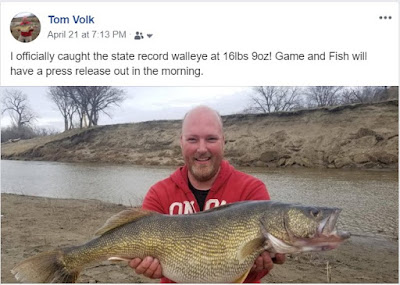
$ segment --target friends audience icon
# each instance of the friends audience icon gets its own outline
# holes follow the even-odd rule
[[[136,35],[134,38],[136,40],[140,40],[144,38],[143,35],[143,33],[142,32],[138,32],[137,30]]]
[[[38,18],[34,14],[26,12],[16,14],[12,20],[10,26],[10,30],[13,37],[20,42],[28,43],[36,39],[40,33],[40,22]]]

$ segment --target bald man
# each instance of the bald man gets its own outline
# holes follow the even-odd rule
[[[251,176],[236,170],[227,161],[223,160],[225,141],[222,119],[216,111],[206,106],[199,106],[188,112],[183,119],[180,143],[185,165],[174,172],[170,177],[159,182],[152,186],[145,197],[142,207],[144,209],[172,215],[181,214],[190,214],[226,204],[246,200],[270,200],[269,194],[263,182]],[[265,276],[273,267],[273,263],[283,264],[285,260],[285,255],[277,254],[272,258],[268,252],[263,252],[256,260],[244,283],[259,283],[261,278]],[[161,278],[161,283],[169,283],[174,282],[162,276],[162,267],[157,259],[149,256],[143,259],[135,258],[129,264],[138,274],[142,274],[147,277],[156,279]]]

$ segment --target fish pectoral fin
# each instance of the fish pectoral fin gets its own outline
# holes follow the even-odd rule
[[[122,211],[119,213],[109,218],[106,222],[95,234],[96,236],[100,236],[109,231],[119,227],[125,224],[138,220],[142,217],[159,214],[157,213],[146,210],[133,208],[131,209]]]
[[[233,282],[234,283],[243,283],[244,281],[247,277],[251,269],[250,267],[244,274]]]
[[[243,242],[239,248],[237,254],[237,258],[240,264],[242,264],[247,258],[249,256],[253,254],[261,248],[263,248],[264,240],[266,239],[259,237],[261,238],[256,238],[246,242]]]

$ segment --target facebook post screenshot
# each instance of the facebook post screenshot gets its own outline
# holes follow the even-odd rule
[[[398,103],[399,95],[399,0],[315,1],[52,1],[22,1],[0,0],[1,202],[1,283],[349,283],[399,283]]]

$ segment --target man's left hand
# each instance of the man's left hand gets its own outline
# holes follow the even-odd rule
[[[259,272],[263,270],[266,270],[270,271],[273,267],[275,262],[277,264],[282,264],[285,262],[286,258],[285,254],[280,254],[276,253],[271,255],[269,252],[265,251],[255,260],[255,262],[251,270],[251,272]]]

